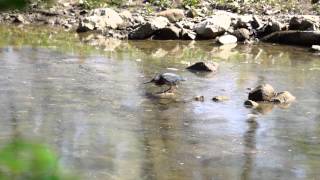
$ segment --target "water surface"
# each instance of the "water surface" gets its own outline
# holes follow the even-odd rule
[[[39,139],[56,150],[64,167],[79,173],[85,179],[232,179],[317,179],[320,175],[319,171],[320,165],[320,58],[303,48],[265,44],[216,47],[209,41],[192,42],[188,41],[122,41],[98,38],[94,42],[90,36],[80,37],[71,33],[44,29],[1,27],[0,44],[0,146],[4,145],[18,132],[22,137]],[[242,105],[247,96],[249,89],[263,83],[269,83],[278,91],[289,90],[298,100],[289,107],[272,106],[267,104],[257,110],[247,109]],[[158,87],[142,84],[160,72],[175,72],[188,80],[180,85],[176,97],[169,99],[154,98],[152,94],[159,91]],[[200,60],[213,61],[220,63],[220,70],[215,74],[195,74],[185,70],[186,66]],[[213,102],[211,98],[217,95],[225,95],[230,97],[229,101],[219,103]],[[193,96],[202,95],[206,98],[204,102],[193,101]]]

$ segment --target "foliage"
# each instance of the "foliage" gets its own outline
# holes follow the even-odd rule
[[[28,2],[27,0],[0,0],[0,11],[15,9],[23,9],[25,6],[26,8],[26,6]]]
[[[198,6],[200,4],[201,0],[183,0],[183,6],[184,6],[187,7],[185,6],[193,7]]]
[[[84,0],[83,2],[84,8],[88,9],[92,9],[97,8],[111,6],[122,6],[124,4],[125,0]]]
[[[57,156],[45,146],[41,144],[29,142],[21,139],[17,138],[4,147],[0,151],[0,179],[6,180],[13,179],[34,179],[51,180],[70,179],[74,179],[63,175],[59,169]]]
[[[167,8],[172,6],[172,1],[168,0],[149,0],[150,3],[156,6],[158,6],[162,8]]]

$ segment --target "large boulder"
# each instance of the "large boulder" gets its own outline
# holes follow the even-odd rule
[[[180,35],[180,31],[182,30],[178,28],[173,25],[166,27],[161,29],[156,32],[155,33],[153,37],[153,39],[164,40],[172,40],[179,39]]]
[[[269,35],[262,38],[261,40],[267,42],[283,44],[294,45],[307,46],[311,46],[317,44],[319,44],[320,40],[320,32],[316,31],[281,31],[279,32],[275,32]]]
[[[250,92],[249,93],[248,99],[254,101],[271,101],[272,98],[275,97],[276,93],[272,86],[268,84],[263,84],[258,86]]]
[[[191,71],[196,71],[211,72],[216,72],[218,70],[219,64],[215,62],[198,62],[186,68],[187,69]]]
[[[272,102],[277,103],[284,104],[288,104],[292,102],[296,99],[291,93],[287,91],[282,91],[284,92],[280,92],[276,94],[276,96],[271,99]]]
[[[315,20],[301,16],[302,17],[293,17],[290,19],[289,26],[289,30],[294,30],[309,31],[313,31],[318,29],[318,25],[316,24]]]
[[[199,23],[195,25],[194,29],[197,34],[199,38],[208,39],[213,39],[225,33],[228,28],[229,28],[231,23],[231,19],[230,16],[224,15],[214,15]]]
[[[95,9],[90,12],[88,16],[80,20],[79,26],[77,30],[79,32],[83,32],[93,30],[103,30],[107,28],[115,29],[122,25],[124,21],[123,20],[117,12],[112,9],[108,8],[98,8],[100,9]]]
[[[169,20],[167,18],[163,17],[156,17],[139,26],[131,32],[129,34],[129,39],[145,39],[150,37],[157,31],[164,28],[169,24]]]
[[[167,18],[170,22],[174,22],[179,21],[185,17],[184,15],[184,11],[180,9],[167,9],[169,10],[162,11],[156,14],[159,16],[162,16]]]

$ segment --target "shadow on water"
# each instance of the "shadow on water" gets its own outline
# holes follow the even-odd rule
[[[82,171],[85,179],[254,179],[310,179],[319,177],[320,153],[319,92],[320,64],[319,57],[299,47],[281,46],[266,44],[244,46],[240,45],[220,47],[213,46],[209,41],[192,42],[188,41],[118,41],[95,36],[79,37],[70,33],[38,28],[16,28],[0,27],[0,111],[2,115],[0,119],[0,146],[4,147],[14,134],[26,139],[39,138],[57,151],[59,162],[65,167]],[[278,91],[289,90],[298,100],[289,107],[281,107],[263,103],[255,110],[244,108],[243,103],[247,98],[246,90],[262,83],[269,83]],[[176,96],[172,98],[159,98],[153,94],[161,90],[153,85],[142,85],[158,72],[173,72],[188,80],[181,83]],[[189,65],[199,60],[216,62],[220,64],[218,72],[205,75],[192,73],[185,69]],[[212,101],[212,96],[227,95],[231,100],[217,103]],[[192,100],[196,96],[204,96],[204,102]]]

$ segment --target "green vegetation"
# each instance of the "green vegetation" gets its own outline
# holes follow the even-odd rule
[[[199,5],[201,1],[202,0],[183,0],[183,6],[195,7]]]
[[[68,176],[63,173],[59,167],[58,160],[56,156],[50,149],[45,146],[41,144],[30,142],[20,139],[15,139],[0,150],[0,179],[3,180],[20,179],[33,180],[37,179],[42,180],[58,180],[75,179],[74,177]]]
[[[172,0],[171,1],[169,0],[149,0],[150,4],[161,7],[162,8],[167,8],[172,6]]]
[[[83,4],[85,9],[91,9],[103,7],[114,6],[122,6],[125,2],[125,0],[86,0],[82,1],[84,2]]]

